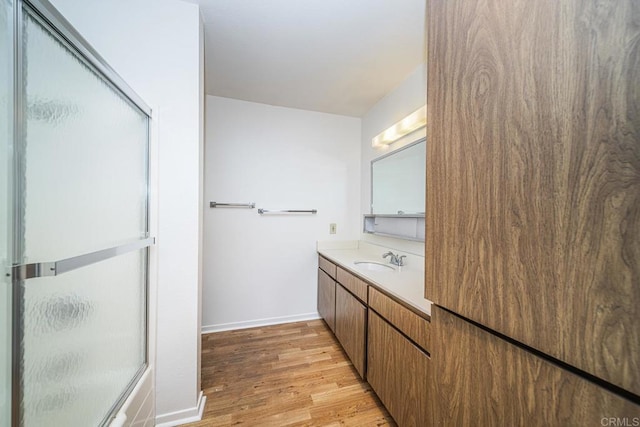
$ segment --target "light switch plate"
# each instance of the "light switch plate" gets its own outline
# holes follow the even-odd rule
[[[331,223],[329,229],[330,230],[329,233],[332,234],[336,234],[337,227],[336,223]]]

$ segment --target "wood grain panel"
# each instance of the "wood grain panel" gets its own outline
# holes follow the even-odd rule
[[[318,269],[318,293],[317,297],[318,311],[321,316],[325,321],[331,330],[335,332],[335,288],[336,286],[334,280],[326,273],[322,269]]]
[[[365,303],[367,302],[368,291],[367,293],[368,284],[362,280],[350,273],[340,267],[337,267],[337,281],[361,300]]]
[[[636,0],[565,0],[561,1],[501,0],[431,0],[428,7],[428,126],[425,296],[439,304],[565,362],[640,395],[640,27],[640,3]]]
[[[602,420],[611,418],[626,419],[629,426],[634,420],[640,420],[640,407],[607,391],[520,348],[505,341],[438,307],[434,307],[432,315],[433,351],[431,355],[432,372],[439,374],[437,380],[430,383],[430,392],[439,397],[432,402],[435,422],[438,426],[466,425],[489,426],[572,426],[601,425]]]
[[[321,256],[318,256],[318,260],[319,268],[320,268],[325,271],[328,275],[334,279],[336,279],[336,265],[332,263],[332,262]]]
[[[428,395],[429,368],[430,362],[429,357],[393,328],[381,317],[370,311],[368,326],[368,347],[367,380],[390,413],[400,426],[416,426],[423,427],[432,425],[432,417],[428,410],[430,397],[435,400],[438,394]]]
[[[429,321],[417,315],[389,297],[371,286],[369,288],[369,307],[374,310],[413,340],[417,344],[427,351],[429,351]]]
[[[340,285],[336,285],[336,305],[335,334],[343,348],[361,377],[365,378],[365,365],[367,308]]]

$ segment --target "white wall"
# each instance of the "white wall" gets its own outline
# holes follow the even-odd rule
[[[79,31],[146,102],[152,106],[158,134],[158,231],[156,248],[158,263],[157,304],[156,404],[159,423],[188,418],[197,414],[199,391],[199,267],[199,220],[201,198],[200,157],[202,143],[200,132],[200,104],[202,93],[200,46],[201,35],[199,9],[197,5],[174,0],[88,0],[80,2],[75,0],[53,0],[53,4]]]
[[[256,209],[205,208],[204,251],[203,330],[210,331],[289,321],[316,316],[317,267],[316,240],[357,240],[360,230],[359,212],[360,198],[360,119],[355,118],[272,106],[218,97],[207,96],[205,164],[205,202],[256,202],[256,208],[279,209],[318,209],[318,215],[259,215]],[[329,223],[337,223],[337,234],[329,235]]]
[[[372,107],[362,119],[361,162],[361,189],[360,222],[363,214],[371,213],[371,175],[370,164],[372,160],[426,136],[424,128],[415,132],[388,146],[374,148],[371,144],[372,138],[422,106],[426,104],[426,67],[424,63],[415,69],[400,85]],[[359,238],[384,246],[422,255],[424,255],[424,243],[384,237],[363,233]]]

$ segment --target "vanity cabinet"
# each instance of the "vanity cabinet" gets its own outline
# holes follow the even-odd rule
[[[334,333],[359,375],[366,379],[399,426],[432,426],[432,415],[429,398],[438,394],[429,392],[431,362],[429,352],[431,337],[429,316],[388,293],[378,285],[367,282],[343,268],[343,264],[334,264],[320,255],[318,279],[318,310]]]
[[[366,328],[367,320],[367,307],[341,285],[337,284],[335,288],[335,335],[340,342],[344,350],[352,362],[355,368],[363,379],[365,375]]]
[[[368,284],[364,281],[355,276],[319,255],[318,260],[318,312],[336,336],[360,376],[365,378],[366,350],[366,333]]]
[[[428,382],[430,377],[430,358],[428,352],[430,336],[430,322],[376,289],[370,286],[369,294],[368,340],[367,357],[367,380],[390,413],[400,426],[424,426],[431,425],[429,402]]]
[[[369,286],[366,282],[338,266],[336,270],[336,276],[337,280],[335,302],[335,334],[361,377],[365,379],[366,359],[366,335],[368,290]]]

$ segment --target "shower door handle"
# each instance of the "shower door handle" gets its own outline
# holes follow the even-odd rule
[[[13,280],[23,280],[40,277],[55,276],[124,254],[151,246],[155,243],[155,237],[151,237],[138,240],[122,245],[52,262],[46,262],[17,265],[12,267],[12,274]]]

